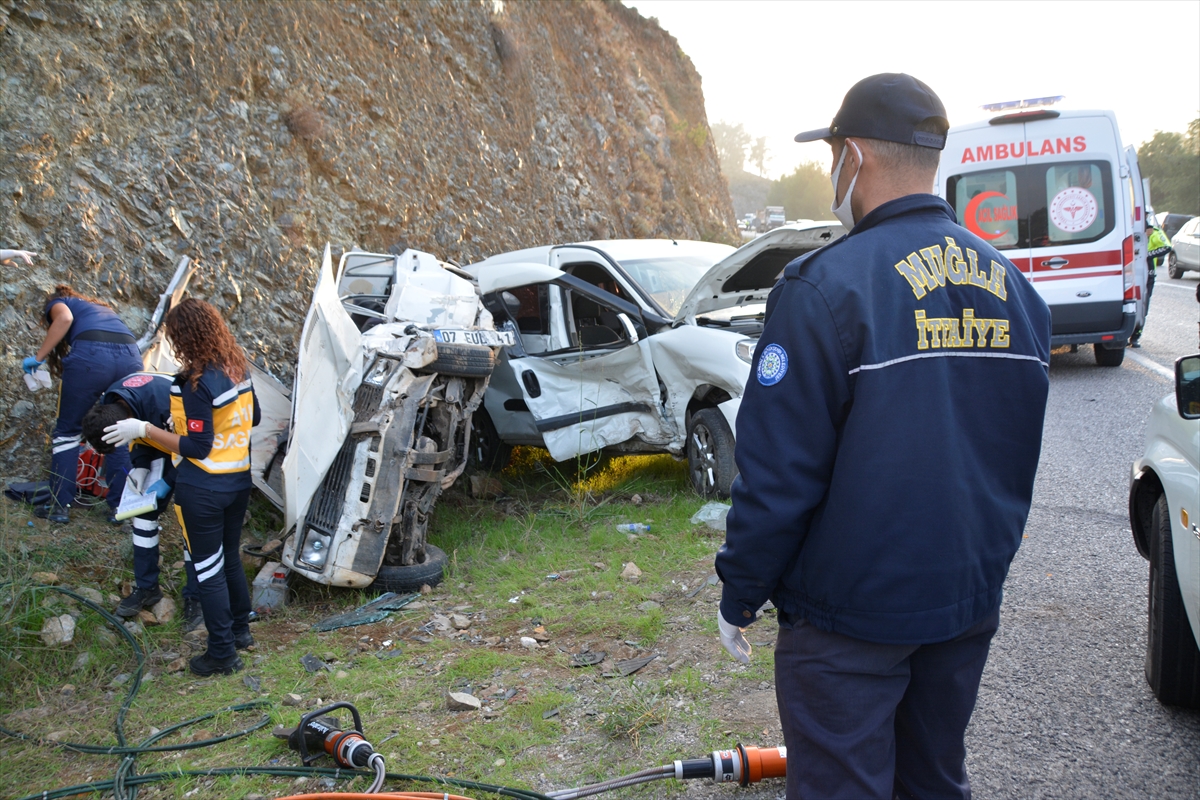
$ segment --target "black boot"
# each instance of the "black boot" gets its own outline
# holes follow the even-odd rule
[[[136,587],[129,596],[123,599],[116,609],[116,615],[125,618],[134,617],[143,609],[149,609],[163,599],[163,595],[158,584],[149,588]]]
[[[204,677],[216,674],[229,675],[244,668],[244,664],[239,656],[235,655],[228,659],[220,660],[212,658],[207,652],[192,658],[189,663],[190,670],[193,674]]]

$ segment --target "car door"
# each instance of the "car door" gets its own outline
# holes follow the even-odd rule
[[[555,460],[562,461],[636,438],[655,443],[670,441],[669,426],[662,414],[658,383],[638,306],[566,273],[548,285],[550,313],[556,317],[550,324],[555,348],[536,353],[510,351],[508,364],[547,449]]]

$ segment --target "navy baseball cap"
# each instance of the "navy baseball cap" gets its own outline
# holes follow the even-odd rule
[[[930,87],[913,77],[902,73],[882,73],[865,78],[854,85],[846,94],[839,110],[828,127],[804,132],[795,136],[795,142],[808,142],[828,139],[835,136],[868,138],[940,149],[945,147],[946,135],[914,130],[916,126],[931,118],[939,119],[948,126],[945,107]]]

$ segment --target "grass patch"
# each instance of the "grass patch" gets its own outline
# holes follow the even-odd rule
[[[722,709],[734,707],[746,688],[771,679],[769,648],[759,648],[749,668],[736,664],[719,650],[713,616],[720,589],[702,585],[722,536],[688,521],[703,501],[690,491],[684,465],[665,456],[612,458],[558,466],[543,451],[518,447],[511,467],[499,476],[503,493],[498,499],[472,500],[461,482],[442,497],[431,522],[430,540],[450,553],[451,567],[444,583],[417,605],[377,623],[325,633],[311,631],[314,622],[371,600],[370,594],[294,580],[290,604],[251,628],[259,646],[244,656],[248,669],[234,676],[204,679],[169,670],[172,656],[189,656],[177,622],[146,629],[138,638],[147,655],[147,676],[125,722],[126,737],[133,743],[179,721],[258,698],[271,702],[269,728],[207,748],[138,756],[137,771],[299,764],[298,756],[268,732],[273,725],[291,726],[310,708],[349,698],[362,713],[368,739],[379,748],[393,772],[462,778],[548,791],[732,745],[729,732],[752,733],[750,725],[727,722]],[[17,506],[9,505],[0,523],[0,645],[0,724],[25,733],[95,744],[116,744],[112,725],[136,663],[129,646],[96,613],[55,592],[33,588],[35,571],[57,572],[59,584],[98,591],[108,608],[130,571],[128,536],[87,514],[60,531],[38,520],[31,529]],[[115,758],[68,752],[28,741],[13,749],[0,776],[0,797],[112,777]],[[292,778],[206,776],[142,788],[140,797],[205,800],[330,790],[315,779],[297,785]],[[163,744],[191,742],[243,729],[261,719],[262,711],[225,713],[176,733]],[[46,647],[37,635],[45,618],[65,613],[78,615],[76,639],[64,647]],[[171,514],[163,515],[164,588],[169,589],[179,552]],[[276,511],[263,504],[253,507],[246,540],[270,539]],[[484,706],[477,712],[451,712],[445,702],[450,691],[470,691]],[[634,675],[619,677],[616,662],[652,655],[656,658]],[[435,615],[468,617],[467,630],[438,630]],[[607,656],[597,667],[572,667],[577,654],[603,651]],[[299,662],[309,652],[330,663],[330,670],[308,673]],[[631,536],[615,530],[619,522],[647,522],[650,533]],[[518,642],[535,632],[547,641],[532,651]],[[620,576],[630,563],[642,572],[636,582]],[[300,706],[282,705],[288,694],[300,695]],[[663,784],[649,796],[663,796],[677,791]],[[333,790],[363,788],[341,782]]]

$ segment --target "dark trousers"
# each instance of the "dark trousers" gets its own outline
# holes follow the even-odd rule
[[[967,800],[972,796],[965,768],[965,731],[976,701],[980,679],[999,620],[998,611],[952,641],[922,645],[893,645],[868,642],[819,630],[804,620],[781,624],[775,655],[776,692],[788,756],[787,800],[827,798],[951,798]]]
[[[158,585],[160,576],[160,553],[159,538],[161,527],[158,522],[160,515],[170,502],[171,493],[159,499],[156,509],[136,517],[132,519],[133,532],[132,536],[135,584],[138,588],[151,588]],[[184,554],[185,566],[185,582],[182,595],[186,599],[195,599],[200,596],[194,572],[186,567],[191,556],[185,548]]]
[[[52,451],[50,479],[54,502],[61,507],[68,506],[75,499],[79,449],[82,431],[82,418],[112,383],[144,367],[136,345],[95,341],[77,340],[63,360],[57,423],[52,434]],[[130,463],[127,448],[118,448],[105,459],[105,479],[109,488],[107,499],[110,508],[115,509],[119,502]]]
[[[176,503],[191,560],[184,562],[190,578],[196,582],[208,636],[208,653],[211,658],[224,660],[235,656],[234,636],[249,630],[250,594],[240,556],[240,538],[251,489],[232,492],[215,491],[185,484],[176,486]]]

